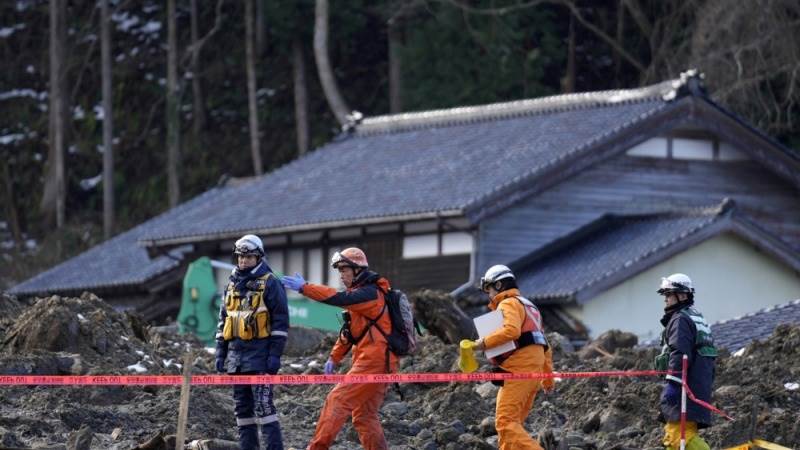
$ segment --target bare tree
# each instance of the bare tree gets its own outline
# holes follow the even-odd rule
[[[401,75],[402,59],[400,54],[400,50],[402,46],[402,31],[400,21],[400,17],[394,16],[388,22],[388,39],[389,73],[389,87],[390,113],[398,113],[402,111],[402,79]]]
[[[8,221],[16,247],[19,249],[23,249],[23,243],[19,216],[17,210],[17,198],[14,189],[14,185],[9,162],[7,157],[4,154],[2,160],[2,173],[4,181],[4,189],[5,197],[4,202],[6,217]]]
[[[616,33],[616,41],[621,43],[624,42],[625,22],[625,5],[624,7],[625,0],[618,0],[617,4]],[[618,88],[622,88],[620,81],[621,67],[622,67],[621,60],[619,53],[615,52],[613,56],[614,66],[614,87]]]
[[[254,15],[253,0],[245,0],[245,35],[247,86],[248,92],[249,118],[251,149],[252,160],[255,174],[260,176],[263,172],[263,168],[260,151],[260,143],[257,102],[256,93],[256,78],[254,40]]]
[[[49,57],[50,61],[49,76],[50,89],[49,96],[49,148],[47,165],[45,171],[43,194],[40,209],[49,220],[55,219],[56,228],[61,228],[65,221],[66,183],[64,152],[65,147],[66,119],[66,84],[64,56],[66,35],[66,0],[50,0],[50,26]]]
[[[328,19],[329,13],[328,0],[316,0],[315,17],[314,44],[314,51],[317,69],[321,84],[328,103],[336,118],[341,125],[345,125],[348,121],[347,116],[351,112],[341,94],[337,84],[329,61],[327,41],[328,41]]]
[[[170,208],[176,206],[180,199],[179,165],[180,153],[180,135],[179,98],[177,74],[177,50],[176,11],[175,0],[168,0],[167,5],[168,39],[167,74],[166,114],[167,136],[167,161],[168,195]]]
[[[755,0],[748,2],[723,1],[709,2],[699,2],[691,37],[687,43],[688,51],[680,56],[688,55],[688,59],[677,58],[684,67],[695,67],[705,74],[715,100],[746,116],[750,122],[772,134],[791,133],[797,130],[797,108],[800,103],[800,39],[800,3],[795,0]]]
[[[572,93],[575,91],[576,69],[576,46],[575,19],[571,14],[569,22],[568,42],[567,61],[566,73],[562,81],[562,91],[565,93]]]
[[[114,162],[113,139],[113,112],[111,58],[111,29],[109,10],[109,0],[101,0],[101,66],[102,88],[103,118],[103,214],[103,225],[105,239],[109,239],[113,235],[114,221]]]
[[[199,139],[205,127],[206,121],[206,110],[201,82],[199,62],[200,48],[199,28],[198,24],[199,18],[199,12],[197,0],[191,0],[191,38],[192,42],[191,47],[191,59],[190,68],[192,76],[193,106],[193,131],[195,139]]]
[[[295,117],[298,151],[298,155],[302,156],[308,151],[309,145],[308,97],[305,62],[305,57],[301,41],[297,38],[295,38],[292,45],[293,55],[293,66]]]
[[[265,10],[265,0],[256,0],[255,19],[255,42],[256,54],[259,58],[264,54],[266,41]]]

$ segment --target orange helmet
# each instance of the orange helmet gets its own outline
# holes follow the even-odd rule
[[[349,266],[367,269],[368,267],[368,262],[365,254],[360,248],[351,247],[335,253],[332,258],[331,263],[332,267],[337,268],[338,263],[344,263]]]

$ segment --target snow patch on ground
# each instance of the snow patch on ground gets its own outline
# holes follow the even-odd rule
[[[788,382],[790,383],[785,383],[784,386],[787,390],[793,391],[798,389],[800,388],[800,384],[799,384],[795,382]]]
[[[138,373],[142,373],[147,372],[148,369],[140,363],[138,363],[131,365],[127,366],[127,370],[132,371],[134,371]]]

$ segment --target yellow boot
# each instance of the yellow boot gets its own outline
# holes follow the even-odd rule
[[[698,435],[696,435],[687,441],[686,450],[710,450],[710,446]]]

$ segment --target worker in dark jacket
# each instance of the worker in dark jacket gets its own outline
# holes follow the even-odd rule
[[[218,330],[216,336],[216,371],[231,374],[277,374],[280,367],[280,359],[287,341],[289,323],[287,299],[284,288],[267,264],[262,240],[254,235],[245,235],[235,243],[234,253],[237,258],[237,267],[233,270],[220,307]],[[267,450],[283,450],[282,436],[276,409],[274,405],[272,385],[234,385],[235,413],[239,435],[240,449],[245,450],[260,449],[258,435],[259,424]]]
[[[682,360],[684,355],[688,356],[687,384],[697,398],[710,403],[715,371],[715,359],[717,354],[710,328],[704,318],[694,307],[694,290],[691,279],[686,275],[678,273],[662,279],[658,293],[664,296],[665,302],[664,315],[661,320],[664,330],[662,334],[662,353],[656,357],[656,369],[667,370],[674,372],[666,376],[666,381],[660,400],[661,416],[666,423],[663,443],[668,450],[679,449],[680,439],[681,384]],[[687,450],[706,450],[711,447],[697,434],[698,430],[711,426],[711,411],[687,399],[687,414],[685,436]]]

